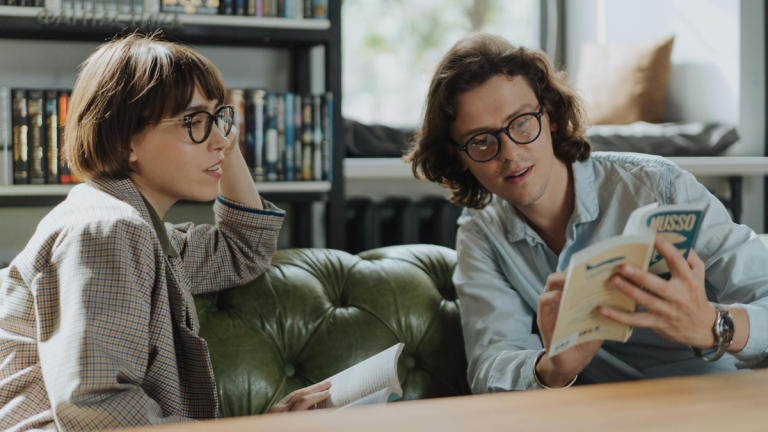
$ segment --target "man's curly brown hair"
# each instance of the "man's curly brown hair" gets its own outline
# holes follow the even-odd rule
[[[403,157],[407,162],[411,162],[414,175],[418,178],[436,182],[452,191],[451,201],[458,206],[481,209],[490,203],[491,194],[468,169],[463,169],[455,143],[449,133],[449,126],[456,118],[456,96],[481,86],[494,76],[501,74],[511,77],[519,76],[524,78],[547,113],[551,123],[556,129],[551,133],[555,156],[568,165],[589,159],[591,147],[585,135],[584,123],[586,119],[582,99],[568,85],[565,73],[554,70],[545,54],[541,51],[512,45],[502,37],[484,33],[473,33],[460,40],[443,58],[434,75],[429,89],[422,128]]]

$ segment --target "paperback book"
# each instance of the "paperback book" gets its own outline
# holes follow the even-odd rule
[[[622,264],[629,264],[668,279],[670,274],[666,261],[654,248],[655,232],[674,244],[686,260],[694,242],[700,225],[705,205],[701,204],[659,206],[655,203],[637,209],[630,215],[622,235],[605,240],[572,255],[569,265],[549,354],[555,356],[576,345],[593,340],[613,340],[625,343],[632,335],[633,327],[612,321],[598,313],[599,306],[607,306],[626,311],[635,311],[638,305],[635,301],[618,290],[609,281]]]
[[[335,408],[344,409],[354,407],[391,402],[400,399],[403,393],[397,371],[398,360],[405,345],[401,342],[390,348],[351,367],[327,379],[331,384],[330,397],[315,407],[319,409],[326,408]]]

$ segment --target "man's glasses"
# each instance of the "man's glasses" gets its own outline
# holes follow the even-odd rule
[[[525,113],[515,117],[509,122],[507,126],[494,132],[482,132],[474,135],[466,141],[464,145],[458,148],[459,151],[464,151],[473,160],[480,163],[489,161],[495,158],[501,150],[501,141],[500,134],[505,133],[514,142],[521,145],[529,144],[534,141],[539,137],[541,130],[541,118],[544,112],[541,106],[539,111],[534,113]]]
[[[234,122],[234,105],[224,105],[219,108],[212,114],[207,111],[197,111],[179,118],[164,119],[158,122],[158,124],[169,124],[186,123],[191,140],[196,143],[202,143],[207,140],[211,132],[214,122],[224,138],[230,133]]]

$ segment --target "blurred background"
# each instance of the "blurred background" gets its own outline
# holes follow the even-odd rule
[[[596,150],[635,151],[666,156],[691,172],[726,204],[735,220],[765,233],[766,82],[765,3],[758,0],[335,0],[0,0],[0,93],[0,268],[6,266],[23,248],[43,216],[64,199],[76,180],[66,176],[66,167],[46,156],[28,161],[29,180],[41,169],[39,185],[15,180],[13,128],[20,124],[12,109],[13,99],[23,96],[29,105],[55,99],[59,111],[26,118],[27,125],[65,115],[60,98],[73,88],[80,64],[104,41],[118,34],[161,29],[166,38],[196,47],[220,68],[240,113],[242,147],[262,194],[288,212],[279,247],[328,247],[355,252],[394,244],[431,243],[454,247],[457,218],[461,210],[445,199],[447,191],[434,184],[417,181],[399,156],[420,126],[426,91],[437,64],[455,42],[472,30],[499,34],[515,44],[543,50],[586,99],[591,122],[590,137]],[[166,215],[166,222],[213,223],[210,203],[181,202]],[[48,131],[41,148],[65,145]]]

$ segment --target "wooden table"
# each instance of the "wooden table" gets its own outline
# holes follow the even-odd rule
[[[151,429],[167,432],[309,431],[314,432],[369,431],[471,431],[476,432],[517,430],[526,432],[544,430],[575,431],[631,431],[642,430],[665,431],[768,431],[768,370],[762,371],[574,387],[564,391],[533,391],[404,402],[337,412],[312,412],[239,418],[189,425],[175,425]]]

